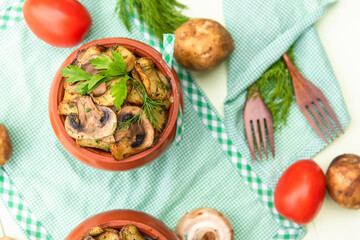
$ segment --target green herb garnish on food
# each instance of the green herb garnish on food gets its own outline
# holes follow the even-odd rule
[[[273,122],[274,128],[278,129],[285,125],[289,114],[291,105],[294,100],[293,88],[292,83],[291,76],[282,58],[276,62],[256,81],[254,85],[254,89],[260,92],[262,98],[265,102],[269,109],[272,115]],[[289,49],[288,53],[293,63],[294,61],[293,46]],[[247,96],[253,96],[250,92]]]
[[[127,87],[124,91],[123,87],[129,77],[127,74],[126,65],[122,56],[120,53],[113,51],[111,52],[113,60],[103,55],[101,55],[97,58],[88,61],[93,65],[95,69],[102,69],[95,75],[89,74],[82,69],[76,66],[70,65],[61,69],[61,72],[64,77],[67,77],[66,82],[74,83],[79,82],[75,92],[79,93],[83,96],[90,93],[97,87],[101,84],[108,81],[112,80],[116,78],[123,77],[120,82],[113,86],[114,90],[112,88],[110,93],[115,98],[114,103],[117,108],[121,107],[122,104],[127,95]]]
[[[144,112],[146,116],[149,120],[152,125],[156,128],[160,128],[159,119],[161,117],[159,114],[164,109],[160,108],[165,104],[161,101],[155,101],[150,98],[147,93],[143,85],[134,79],[130,77],[127,79],[130,79],[135,89],[141,97],[143,104],[141,108]],[[128,120],[124,122],[118,122],[118,130],[128,129],[127,128],[132,124],[133,124],[138,121],[141,123],[142,115],[142,111],[139,111],[138,113]]]
[[[135,7],[141,22],[145,22],[153,31],[155,35],[162,41],[162,35],[165,33],[172,33],[181,25],[191,19],[190,18],[182,14],[182,10],[187,7],[176,0],[118,0],[115,11],[117,12],[120,19],[121,19],[128,30],[131,31],[131,26],[130,22],[131,16],[135,13]]]
[[[114,98],[114,103],[116,108],[120,108],[122,105],[127,96],[127,81],[130,77],[128,75],[124,75],[126,76],[122,79],[111,88],[110,93]]]

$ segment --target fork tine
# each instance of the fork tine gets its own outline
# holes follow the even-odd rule
[[[274,136],[273,123],[272,118],[268,118],[266,119],[265,119],[268,132],[268,136],[271,148],[273,158],[275,158],[275,149]]]
[[[260,142],[260,136],[259,131],[258,120],[255,120],[255,124],[253,120],[253,123],[254,132],[257,148],[260,158],[261,161],[262,159],[262,154]]]
[[[259,121],[260,125],[262,140],[263,145],[266,157],[268,159],[267,141],[267,138],[265,126],[265,119],[260,119]]]
[[[306,118],[309,123],[319,136],[327,143],[328,143],[328,142],[321,132],[320,130],[313,119],[310,114],[307,110],[306,107],[302,106],[299,105],[300,109],[301,110],[303,114]]]
[[[340,130],[343,134],[344,133],[343,128],[342,128],[340,123],[333,110],[326,98],[324,98],[326,97],[318,99],[321,101],[324,107],[331,117],[333,121],[334,121],[336,125]]]
[[[316,101],[314,102],[323,119],[325,119],[325,120],[327,124],[331,129],[336,136],[338,137],[338,134],[333,125],[329,119],[327,115],[320,104],[318,103],[320,102]]]
[[[322,129],[327,135],[332,141],[333,139],[327,128],[324,124],[317,112],[315,110],[311,103],[308,107],[310,111],[315,118],[317,122],[318,122]]]
[[[256,161],[254,145],[252,132],[251,127],[251,121],[244,121],[245,129],[245,131],[247,139],[252,156],[253,160]]]

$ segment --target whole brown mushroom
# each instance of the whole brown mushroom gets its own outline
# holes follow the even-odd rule
[[[189,70],[200,71],[208,71],[214,68],[230,56],[235,47],[234,42],[229,32],[219,23],[213,20],[200,18],[198,19],[194,19],[187,22],[180,26],[174,33],[176,36],[174,50],[174,56],[178,63]]]
[[[8,162],[12,154],[13,149],[12,146],[10,138],[8,133],[7,130],[4,125],[0,123],[0,167],[1,167]]]
[[[336,157],[331,163],[327,171],[326,176],[326,182],[328,191],[333,200],[341,206],[348,209],[360,209],[360,157],[354,154],[343,154],[343,155]]]

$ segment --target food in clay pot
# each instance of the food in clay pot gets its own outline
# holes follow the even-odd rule
[[[87,240],[140,240],[146,240],[146,239],[139,231],[134,225],[128,225],[119,229],[107,227],[105,228],[99,227],[101,226],[96,226],[90,229],[88,233],[84,235],[82,239]]]
[[[94,45],[78,52],[76,60],[60,71],[65,79],[64,87],[65,91],[63,99],[58,106],[58,113],[65,116],[65,129],[69,136],[76,140],[77,145],[81,147],[94,148],[113,153],[114,160],[121,160],[141,152],[154,146],[167,123],[169,109],[173,101],[171,94],[171,84],[167,77],[161,72],[157,70],[153,60],[145,57],[139,58],[126,48],[119,45],[108,47]]]
[[[331,163],[327,171],[326,176],[326,181],[327,189],[330,195],[335,202],[341,206],[348,209],[360,209],[360,157],[354,154],[344,154],[335,158]]]
[[[234,231],[232,226],[230,222],[227,217],[217,210],[210,208],[199,208],[191,211],[185,214],[178,223],[175,230],[176,235],[178,236],[180,240],[203,240],[207,239],[216,240],[234,240]],[[187,236],[187,238],[184,237]]]

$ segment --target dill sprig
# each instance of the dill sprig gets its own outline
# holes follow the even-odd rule
[[[176,0],[118,0],[115,10],[118,14],[119,18],[122,20],[128,31],[131,31],[131,27],[130,23],[131,15],[135,13],[135,7],[141,22],[145,22],[159,39],[161,42],[163,33],[172,33],[181,25],[186,22],[190,20],[190,18],[182,14],[182,10],[187,7]]]
[[[254,85],[254,89],[260,92],[262,98],[265,102],[271,112],[274,126],[274,128],[280,128],[286,124],[289,114],[291,105],[294,100],[294,96],[292,83],[291,76],[282,58],[276,62],[256,81]],[[288,55],[294,63],[294,55],[293,46],[289,48]],[[248,96],[252,95],[250,92]]]
[[[161,101],[156,101],[151,99],[148,95],[144,87],[141,83],[130,77],[129,76],[129,80],[131,80],[134,88],[142,98],[143,104],[140,111],[139,111],[131,118],[124,122],[118,122],[118,130],[128,129],[131,125],[137,122],[141,124],[142,119],[142,109],[149,120],[152,125],[157,129],[159,129],[160,125],[159,121],[160,115],[158,111],[162,110],[161,106],[165,104]]]

